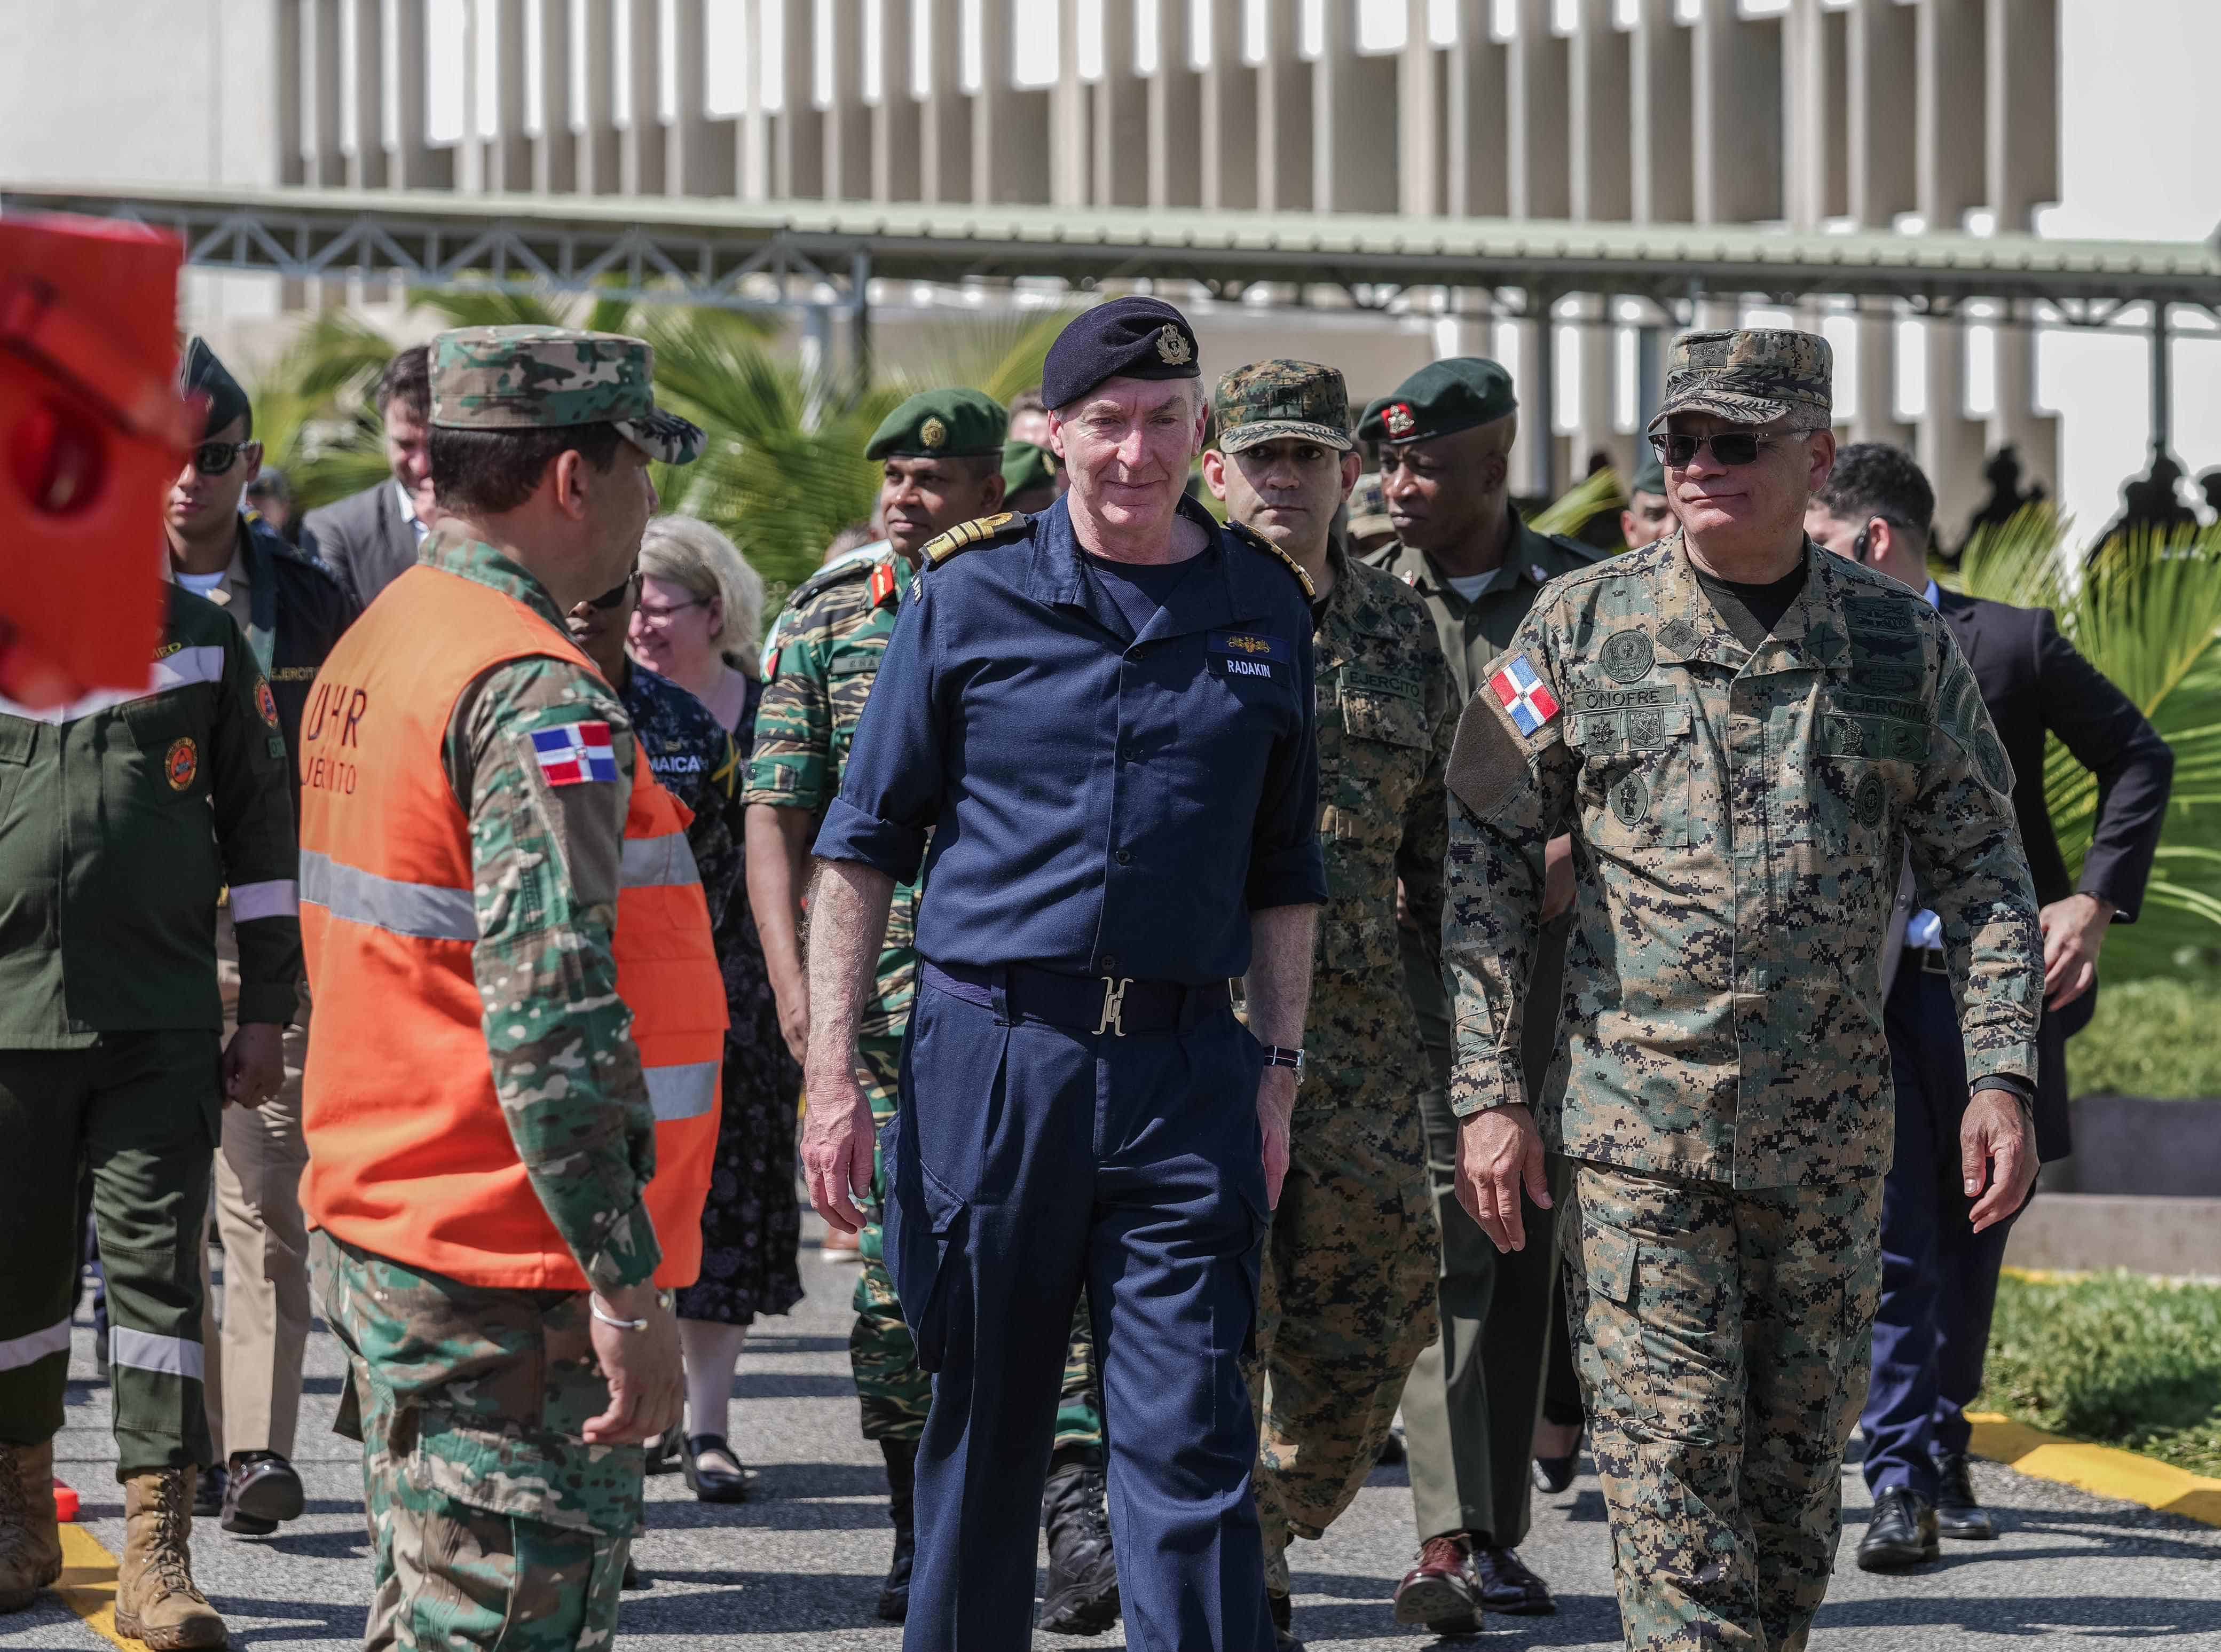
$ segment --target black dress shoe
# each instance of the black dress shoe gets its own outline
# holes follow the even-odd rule
[[[1482,1546],[1474,1551],[1475,1566],[1480,1581],[1482,1603],[1487,1611],[1507,1615],[1522,1616],[1554,1615],[1555,1602],[1545,1581],[1522,1562],[1513,1549]]]
[[[1376,1461],[1379,1466],[1390,1467],[1403,1465],[1408,1461],[1408,1452],[1405,1439],[1402,1433],[1392,1428],[1384,1439]]]
[[[224,1464],[219,1463],[200,1468],[196,1482],[192,1511],[196,1517],[214,1518],[222,1513],[225,1505],[227,1488],[227,1471]]]
[[[1910,1487],[1893,1486],[1879,1494],[1869,1525],[1858,1547],[1856,1559],[1861,1568],[1873,1573],[1905,1570],[1937,1559],[1940,1553],[1935,1511]]]
[[[639,1570],[635,1561],[628,1555],[621,1580],[621,1592],[643,1591],[652,1586],[650,1580]]]
[[[1292,1605],[1290,1596],[1267,1592],[1268,1606],[1275,1633],[1275,1652],[1304,1652],[1304,1645],[1292,1633]]]
[[[278,1524],[299,1517],[304,1508],[303,1486],[297,1473],[285,1457],[271,1452],[235,1453],[230,1456],[222,1511],[222,1529],[242,1535],[268,1535]]]
[[[1955,1454],[1938,1454],[1935,1459],[1938,1477],[1938,1491],[1935,1512],[1938,1536],[1961,1541],[1992,1541],[1999,1535],[1991,1514],[1980,1505],[1972,1486],[1968,1455]]]
[[[724,1454],[739,1467],[739,1458],[722,1435],[686,1435],[683,1440],[681,1461],[685,1481],[701,1503],[737,1504],[748,1501],[748,1491],[744,1468],[739,1474],[701,1463],[701,1457],[711,1452]]]
[[[646,1443],[644,1459],[644,1473],[648,1477],[680,1472],[679,1456],[684,1436],[682,1425],[675,1424]]]
[[[1581,1436],[1577,1434],[1572,1451],[1563,1456],[1534,1457],[1530,1472],[1536,1490],[1550,1495],[1561,1494],[1570,1487],[1578,1473]]]

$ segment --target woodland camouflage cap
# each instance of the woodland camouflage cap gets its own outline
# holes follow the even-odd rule
[[[1671,347],[1663,403],[1647,429],[1655,435],[1672,415],[1686,412],[1708,413],[1737,423],[1761,424],[1789,416],[1797,429],[1824,429],[1832,424],[1832,349],[1825,339],[1817,335],[1786,329],[1699,331],[1681,334]]]
[[[1224,374],[1217,385],[1213,404],[1219,449],[1229,455],[1275,439],[1305,439],[1345,453],[1354,447],[1347,390],[1342,373],[1330,367],[1302,360],[1275,359],[1248,365]]]
[[[689,421],[658,409],[653,397],[654,351],[644,341],[623,335],[527,324],[460,329],[441,334],[431,344],[432,424],[436,427],[488,430],[546,429],[609,422],[651,459],[671,464],[689,463],[700,454],[704,434]]]

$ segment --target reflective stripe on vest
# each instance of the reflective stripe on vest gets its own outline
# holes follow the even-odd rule
[[[334,917],[382,929],[394,935],[429,940],[476,942],[478,932],[472,892],[398,880],[337,863],[322,852],[303,849],[300,855],[299,901],[322,908]]]
[[[713,1061],[643,1067],[653,1111],[660,1124],[703,1117],[717,1104],[722,1061]]]

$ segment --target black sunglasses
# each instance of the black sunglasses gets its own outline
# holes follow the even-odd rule
[[[1730,430],[1703,437],[1679,433],[1650,436],[1651,446],[1663,464],[1676,468],[1686,468],[1700,451],[1708,449],[1716,462],[1724,466],[1734,467],[1752,464],[1764,449],[1779,442],[1802,439],[1808,432],[1782,433],[1769,435]]]
[[[617,586],[589,600],[589,605],[597,610],[606,610],[618,607],[627,599],[638,576],[636,572],[629,575]]]
[[[209,441],[199,444],[193,452],[192,463],[196,472],[205,478],[224,475],[234,466],[241,453],[249,448],[259,447],[259,442],[250,440],[235,442]]]

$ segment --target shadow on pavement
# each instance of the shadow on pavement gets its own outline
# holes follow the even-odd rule
[[[1968,1634],[2035,1636],[2058,1630],[2105,1643],[2194,1635],[2202,1636],[2221,1629],[2221,1599],[2197,1601],[2085,1594],[2011,1601],[1987,1596],[1830,1601],[1820,1612],[1815,1629],[1822,1632],[1875,1627],[1924,1627]]]

